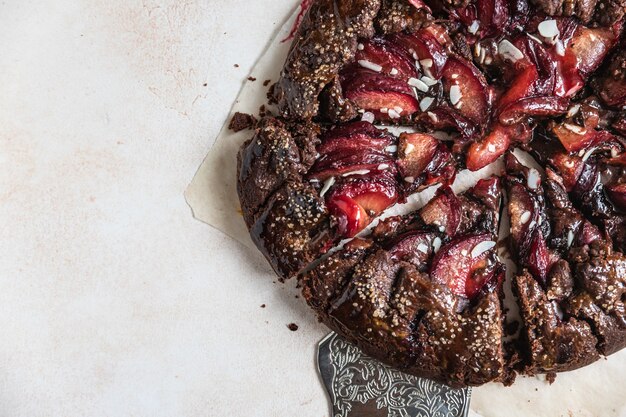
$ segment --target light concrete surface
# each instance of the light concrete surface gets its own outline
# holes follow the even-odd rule
[[[297,6],[298,0],[112,1],[96,0],[68,1],[7,0],[0,3],[0,335],[0,417],[39,416],[278,416],[324,417],[330,412],[315,370],[315,345],[327,332],[296,294],[294,283],[278,284],[260,253],[193,219],[183,193],[221,128],[242,85],[274,33]],[[473,390],[472,414],[486,417],[536,415],[625,416],[622,381],[626,365],[626,351],[583,370],[560,376],[551,388],[543,380],[522,378],[511,389],[494,384]],[[292,321],[300,327],[296,333],[286,329]]]
[[[326,334],[290,285],[274,284],[271,272],[259,254],[192,218],[182,194],[220,129],[243,82],[274,31],[290,14],[298,2],[269,0],[145,1],[124,0],[0,1],[0,333],[0,416],[327,416],[327,404],[313,365],[315,342]],[[286,329],[291,321],[301,326],[296,333]]]

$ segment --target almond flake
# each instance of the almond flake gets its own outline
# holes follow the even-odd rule
[[[397,152],[398,147],[396,146],[398,145],[389,145],[391,146],[387,146],[385,149],[386,152],[394,153]]]
[[[381,72],[383,67],[379,65],[366,60],[359,60],[358,63],[361,67],[377,72]]]
[[[330,188],[334,185],[335,181],[335,177],[331,177],[326,180],[322,189],[320,193],[320,197],[323,197]]]
[[[535,169],[534,168],[530,168],[527,180],[528,187],[532,189],[537,189],[540,183],[540,176],[539,172]]]
[[[365,175],[369,173],[371,171],[367,169],[362,169],[364,170],[358,170],[352,171],[342,174],[342,177],[346,177],[354,175]]]
[[[419,102],[420,110],[423,112],[427,110],[431,105],[434,101],[434,98],[430,97],[425,97]]]
[[[579,111],[581,106],[580,104],[577,104],[569,108],[567,115],[567,118],[571,118],[575,116]]]
[[[525,211],[525,213],[524,211],[520,217],[520,220],[521,224],[527,224],[531,217],[531,212],[529,211]]]
[[[502,59],[507,59],[513,62],[515,62],[525,57],[524,56],[523,53],[514,45],[508,40],[504,39],[498,45],[498,53],[504,58]]]
[[[420,60],[419,62],[423,67],[428,68],[432,67],[433,63],[433,60],[431,59],[422,59],[424,60]]]
[[[401,116],[398,112],[393,109],[389,109],[388,112],[389,117],[393,119],[397,119],[401,117]]]
[[[451,104],[455,105],[461,100],[462,96],[462,94],[459,86],[458,85],[454,85],[450,87],[450,92],[449,92]]]
[[[567,129],[577,134],[581,135],[586,133],[586,129],[580,126],[567,123],[564,123],[563,126]]]
[[[480,23],[478,20],[474,20],[468,28],[469,33],[474,34],[476,34],[479,29],[480,25]]]
[[[440,238],[438,237],[436,237],[433,241],[433,249],[435,253],[437,253],[441,247],[442,242]]]
[[[481,255],[496,246],[496,242],[492,241],[484,241],[479,243],[472,249],[471,254],[472,258],[475,258]]]
[[[369,112],[364,112],[361,118],[361,121],[372,123],[374,123],[375,119],[375,115],[373,113]]]
[[[557,24],[556,20],[550,19],[551,20],[546,20],[538,24],[538,29],[539,33],[545,38],[554,39],[558,37],[560,33]]]
[[[422,76],[420,79],[423,83],[429,86],[433,86],[437,84],[438,83],[436,79],[426,76]]]
[[[422,81],[416,78],[411,77],[410,79],[409,77],[408,84],[413,87],[414,87],[423,92],[427,92],[429,89],[428,85],[427,85]]]
[[[438,118],[436,114],[431,112],[427,112],[428,115],[431,120],[435,123],[439,122],[438,121]]]

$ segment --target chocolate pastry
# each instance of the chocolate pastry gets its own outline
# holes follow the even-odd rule
[[[441,187],[432,201],[416,213],[384,220],[375,229],[371,238],[354,240],[341,250],[332,254],[303,276],[301,283],[305,298],[328,326],[341,333],[368,353],[410,373],[443,381],[453,386],[475,385],[495,380],[504,380],[506,372],[502,343],[502,323],[501,286],[504,276],[504,265],[497,261],[495,250],[501,195],[498,177],[480,181],[471,191],[457,197],[448,187]]]
[[[298,277],[305,299],[322,321],[373,356],[404,371],[457,386],[478,385],[493,381],[511,384],[517,374],[555,373],[578,368],[623,348],[626,343],[625,299],[626,261],[626,72],[623,29],[624,0],[559,1],[489,0],[315,0],[302,18],[280,77],[271,94],[279,116],[264,116],[238,154],[238,190],[243,216],[253,240],[282,279]],[[512,281],[522,316],[522,336],[512,344],[505,343],[502,283],[506,272],[495,251],[500,219],[501,182],[505,183],[511,228],[510,248],[519,271]],[[503,157],[507,168],[504,180],[493,176],[458,196],[450,188],[460,170],[476,171]],[[440,186],[432,200],[416,212],[376,221],[391,207],[432,186]],[[544,169],[525,168],[510,152],[515,147],[528,151]],[[408,132],[397,135],[383,125],[402,127]]]

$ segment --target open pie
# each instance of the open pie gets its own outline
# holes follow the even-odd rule
[[[323,322],[376,358],[407,372],[457,386],[478,385],[495,380],[509,385],[517,374],[551,373],[576,369],[622,348],[626,343],[626,139],[626,39],[623,35],[626,0],[571,1],[557,0],[313,0],[301,20],[280,78],[271,91],[279,116],[265,116],[238,154],[238,191],[244,218],[254,241],[282,280],[297,276],[305,297]],[[520,338],[507,343],[503,285],[506,270],[496,254],[501,217],[510,218],[509,247],[518,269],[512,282],[523,322]],[[505,160],[506,172],[484,179],[457,196],[450,187],[461,170],[477,171],[500,159]],[[421,209],[401,216],[383,216],[387,209],[432,186],[439,186],[434,197]],[[527,152],[539,165],[528,167],[515,158],[514,147]]]

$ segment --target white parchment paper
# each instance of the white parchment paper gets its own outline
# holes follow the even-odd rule
[[[596,416],[601,417],[626,416],[626,388],[623,384],[623,377],[626,373],[626,351],[622,351],[583,369],[558,375],[555,384],[549,385],[542,376],[534,378],[519,377],[512,387],[504,387],[500,384],[490,384],[473,389],[471,407],[472,414],[486,417],[541,416]],[[216,228],[247,246],[252,251],[256,250],[242,219],[236,189],[236,157],[239,147],[251,134],[250,130],[234,133],[227,128],[230,118],[225,123],[213,146],[204,160],[186,191],[185,196],[195,218]],[[251,75],[257,81],[246,81],[232,108],[231,115],[238,111],[257,115],[260,105],[265,104],[268,86],[263,86],[264,80],[276,81],[280,68],[286,57],[290,42],[281,42],[287,35],[297,13],[294,13],[278,32],[258,61]],[[501,169],[501,164],[495,164],[476,173],[460,172],[453,187],[456,193],[471,187],[479,178],[488,176]],[[433,188],[413,197],[407,204],[393,208],[389,214],[402,213],[422,206],[435,193]],[[509,273],[513,270],[509,262]]]

